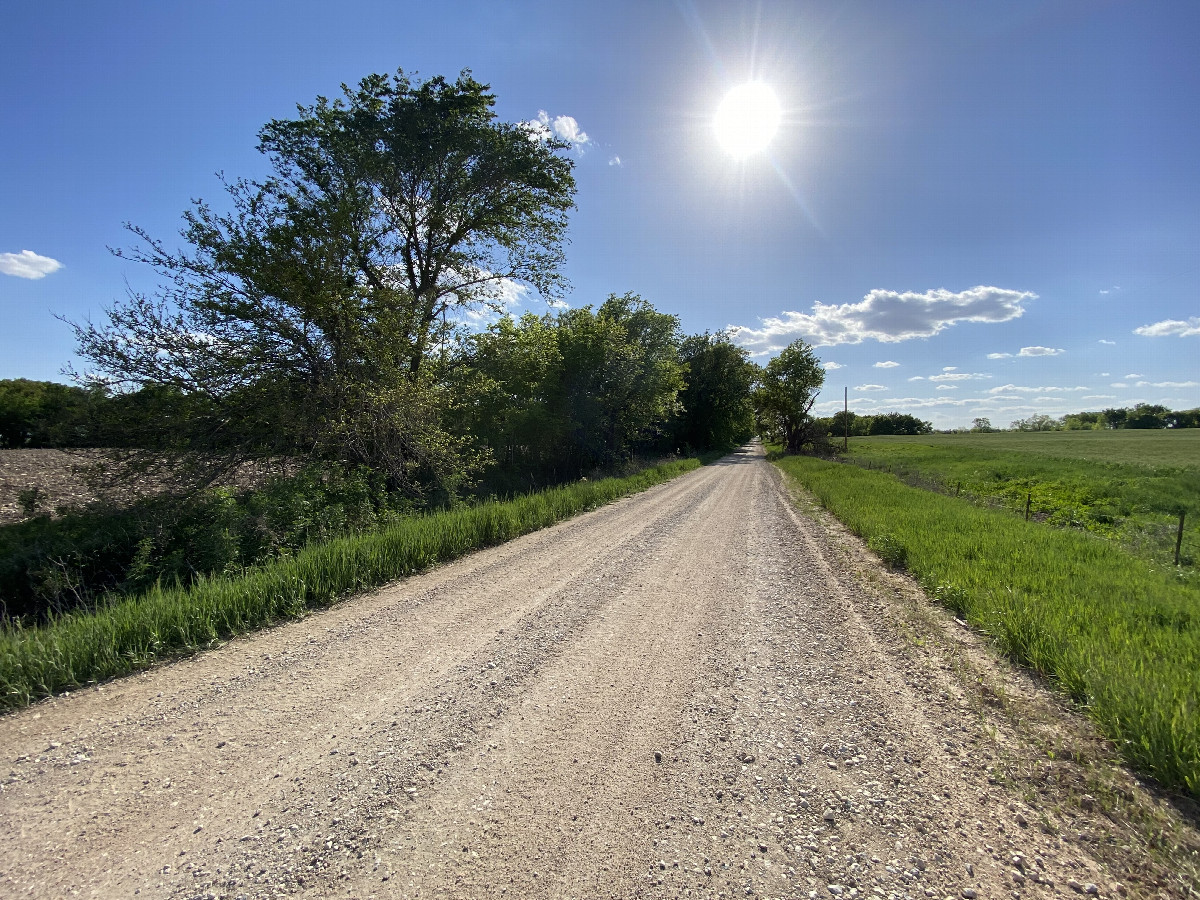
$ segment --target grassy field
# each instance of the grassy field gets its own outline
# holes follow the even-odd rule
[[[1144,559],[1163,565],[1173,565],[1180,512],[1185,514],[1185,533],[1181,556],[1183,576],[1193,572],[1200,549],[1200,428],[1175,431],[1121,431],[969,434],[852,438],[848,460],[860,465],[887,470],[914,486],[980,499],[1024,515],[1026,503],[1036,521],[1088,531],[1114,541]]]
[[[933,597],[991,636],[1002,651],[1050,679],[1086,708],[1136,769],[1200,798],[1200,593],[1191,579],[1181,578],[1173,567],[1150,563],[1113,541],[1083,528],[1056,527],[1050,520],[1025,522],[1024,517],[967,496],[915,488],[888,471],[804,457],[787,457],[776,461],[892,566],[907,569]],[[939,436],[908,439],[859,439],[851,447],[860,462],[876,458],[892,465],[920,463],[919,472],[964,478],[972,456],[979,454],[980,480],[1000,463],[1013,466],[1026,457],[1037,471],[1081,474],[1065,443],[1045,442],[1064,456],[1009,449],[1024,436],[989,444],[990,436],[970,436],[969,441]],[[1135,478],[1148,472],[1187,473],[1195,470],[1159,452],[1174,465],[1144,466],[1126,462],[1086,465],[1109,479],[1119,479],[1110,466],[1123,466],[1121,477]],[[1049,463],[1058,458],[1071,464],[1060,471]],[[1113,449],[1132,444],[1114,440]]]
[[[345,597],[393,581],[484,547],[500,543],[668,480],[702,465],[696,458],[666,463],[628,477],[583,482],[500,501],[410,518],[384,530],[311,545],[292,556],[253,569],[236,577],[209,577],[188,588],[158,588],[140,596],[117,601],[94,612],[69,614],[42,626],[0,630],[0,708],[24,706],[36,699],[142,669],[160,660],[206,648],[222,640],[329,605]]]

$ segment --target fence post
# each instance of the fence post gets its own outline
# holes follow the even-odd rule
[[[1185,515],[1185,511],[1181,511],[1179,517],[1179,522],[1174,557],[1174,565],[1180,566],[1180,555],[1184,529]]]

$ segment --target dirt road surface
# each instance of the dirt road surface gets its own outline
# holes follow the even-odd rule
[[[1027,802],[995,776],[1018,741],[1000,708],[978,702],[978,672],[964,674],[957,642],[914,632],[912,603],[885,576],[872,586],[849,572],[840,537],[793,506],[774,469],[754,447],[663,486],[312,616],[157,670],[43,703],[0,720],[0,897],[266,897],[525,898],[796,897],[1042,897],[1126,892],[1097,846],[1085,809],[1049,809],[1036,794]]]

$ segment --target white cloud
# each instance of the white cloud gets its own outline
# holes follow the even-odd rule
[[[1134,387],[1178,388],[1187,388],[1200,386],[1200,382],[1193,381],[1179,382],[1170,381],[1156,382],[1138,381]]]
[[[39,279],[62,268],[62,263],[52,258],[40,255],[28,250],[23,250],[18,253],[0,253],[0,273],[17,277],[34,280]]]
[[[989,353],[987,356],[988,359],[1002,359],[1011,358],[1013,354],[1005,352],[999,352],[995,353]]]
[[[950,372],[957,371],[958,367],[956,366],[947,366],[942,368],[942,372]]]
[[[551,118],[545,110],[539,110],[537,117],[524,123],[524,127],[529,131],[531,137],[536,140],[548,140],[552,135],[578,148],[589,143],[591,138],[580,128],[576,119],[571,116],[562,115]],[[619,158],[614,157],[616,164],[620,164]]]
[[[823,363],[823,367],[827,370],[835,370],[843,368],[842,364],[835,362],[831,361]]]
[[[613,155],[608,161],[608,165],[611,166],[621,167],[623,164],[621,158],[617,155]]]
[[[937,386],[936,390],[941,391],[947,391],[958,390],[958,385],[947,385],[943,384]]]
[[[1099,339],[1098,343],[1106,345],[1116,345],[1115,341],[1103,339]]]
[[[889,389],[886,386],[874,384],[865,384],[854,387],[854,391],[885,391]]]
[[[1191,317],[1187,320],[1166,320],[1136,328],[1133,333],[1138,335],[1156,337],[1175,335],[1184,337],[1200,335],[1200,317]]]
[[[1116,399],[1116,395],[1097,395],[1086,395],[1081,398],[1083,400],[1109,400]]]
[[[993,376],[983,373],[947,372],[943,372],[943,374],[929,376],[928,380],[935,382],[943,382],[990,379]]]
[[[1058,349],[1040,346],[1029,346],[1020,349],[1018,356],[1023,357],[1054,356],[1060,355],[1065,352],[1063,349]]]
[[[1124,376],[1124,379],[1129,380],[1142,379],[1146,377],[1141,374],[1128,374]]]
[[[1082,386],[1071,387],[1047,386],[1032,387],[1018,386],[1011,384],[988,389],[987,394],[1028,394],[1073,392],[1090,390]]]
[[[800,337],[817,346],[860,343],[868,338],[888,343],[935,335],[956,323],[964,321],[994,323],[1009,321],[1024,314],[1023,302],[1037,297],[1034,293],[982,286],[956,293],[941,289],[919,293],[872,290],[859,303],[836,304],[813,304],[811,314],[785,310],[780,316],[761,319],[762,328],[731,325],[729,329],[737,343],[758,355],[774,352]]]
[[[1115,388],[1127,388],[1128,384],[1121,382],[1114,382],[1110,384],[1110,387]]]
[[[873,363],[873,367],[878,368],[891,368],[900,366],[899,362],[891,361],[881,361],[874,364]]]

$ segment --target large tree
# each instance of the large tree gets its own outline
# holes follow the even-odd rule
[[[812,347],[800,338],[785,348],[764,367],[755,397],[760,426],[765,435],[779,437],[790,452],[798,452],[807,444],[813,443],[821,435],[810,412],[824,381],[824,370]]]
[[[497,122],[489,89],[465,72],[453,84],[440,77],[416,82],[402,71],[393,76],[371,75],[336,99],[299,107],[297,118],[271,121],[259,132],[259,149],[271,161],[271,178],[226,183],[232,211],[221,213],[201,201],[185,214],[187,250],[173,250],[138,227],[130,229],[141,239],[138,247],[117,254],[149,264],[163,276],[163,287],[154,296],[133,295],[109,311],[107,324],[76,326],[81,354],[119,390],[152,388],[174,425],[166,431],[149,422],[138,442],[152,449],[228,466],[244,459],[280,455],[335,459],[384,471],[398,485],[452,479],[469,466],[467,445],[444,428],[441,416],[451,401],[427,363],[436,333],[454,309],[492,303],[513,283],[525,284],[552,298],[565,287],[559,269],[574,187],[571,161],[558,153],[567,146],[523,125]]]
[[[679,396],[682,411],[674,426],[674,436],[679,445],[704,450],[727,447],[747,441],[754,433],[754,408],[752,400],[752,390],[758,376],[758,367],[749,360],[747,351],[733,344],[727,332],[706,333],[687,337],[682,343],[679,355],[687,367],[684,387]]]

